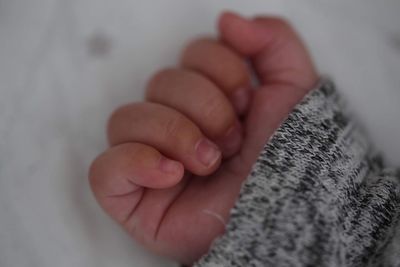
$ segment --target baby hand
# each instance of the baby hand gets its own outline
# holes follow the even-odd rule
[[[100,205],[137,240],[152,251],[189,265],[206,253],[213,239],[222,234],[230,212],[238,196],[242,183],[249,173],[263,146],[292,109],[317,82],[317,76],[310,58],[303,44],[289,24],[279,18],[263,17],[248,20],[231,13],[223,13],[218,22],[220,40],[202,39],[192,42],[183,53],[180,67],[160,71],[148,83],[146,102],[134,103],[121,107],[112,114],[109,124],[108,134],[111,147],[94,161],[90,170],[90,181],[92,189]],[[256,91],[251,88],[251,74],[253,70],[260,83]]]

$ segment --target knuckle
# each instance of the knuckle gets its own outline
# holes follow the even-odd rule
[[[182,65],[191,68],[196,69],[200,67],[201,68],[204,63],[212,58],[217,54],[221,54],[221,44],[217,40],[207,37],[203,37],[196,39],[189,43],[185,48],[182,53],[180,61]]]
[[[175,76],[178,71],[177,69],[171,68],[165,68],[156,72],[149,80],[147,84],[146,94],[146,98],[151,98],[154,93],[154,90],[159,87],[162,86],[170,80],[170,78]]]
[[[125,105],[118,108],[113,111],[110,116],[108,120],[108,129],[110,129],[117,125],[120,120],[124,118],[129,111],[135,104],[128,104],[130,105]]]
[[[162,135],[163,135],[166,140],[177,137],[179,134],[186,126],[184,122],[182,115],[178,115],[172,116],[171,116],[167,119],[166,119],[164,123],[164,127],[162,127],[163,131]]]

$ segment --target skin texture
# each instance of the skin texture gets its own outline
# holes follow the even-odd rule
[[[132,237],[152,251],[186,264],[192,263],[206,253],[213,240],[224,232],[224,227],[229,218],[229,212],[238,196],[241,184],[247,176],[261,149],[291,110],[317,82],[318,77],[305,47],[290,25],[280,18],[264,17],[247,19],[225,11],[218,20],[219,39],[203,38],[191,42],[183,52],[180,66],[160,71],[149,80],[145,102],[131,104],[117,109],[110,118],[108,133],[111,147],[95,160],[90,169],[89,180],[96,199],[107,213],[125,228]],[[259,85],[251,86],[251,74],[257,77]]]

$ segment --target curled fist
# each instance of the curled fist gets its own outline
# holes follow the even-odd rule
[[[246,19],[231,13],[223,13],[218,20],[219,39],[204,38],[193,41],[183,50],[180,66],[162,70],[153,76],[147,85],[146,102],[128,104],[116,110],[111,116],[108,127],[109,148],[92,163],[89,176],[91,187],[99,203],[108,214],[125,228],[130,235],[150,250],[186,264],[191,264],[205,254],[215,238],[223,233],[231,210],[238,196],[242,182],[246,179],[263,146],[292,109],[317,82],[318,77],[305,47],[290,25],[280,18],[264,17]],[[251,77],[257,77],[258,86],[252,84]]]

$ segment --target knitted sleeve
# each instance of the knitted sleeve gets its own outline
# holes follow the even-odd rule
[[[238,266],[359,266],[377,266],[400,267],[400,173],[384,167],[382,162],[372,151],[368,141],[361,131],[344,113],[344,107],[332,83],[324,80],[318,88],[309,93],[297,106],[271,138],[262,151],[249,176],[242,186],[239,198],[231,212],[225,233],[215,240],[208,253],[195,263],[195,267]]]

